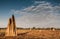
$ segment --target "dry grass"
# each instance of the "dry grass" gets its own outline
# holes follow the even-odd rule
[[[17,31],[18,35],[19,36],[13,37],[7,37],[3,36],[5,37],[0,37],[0,39],[60,39],[60,30],[19,30]]]

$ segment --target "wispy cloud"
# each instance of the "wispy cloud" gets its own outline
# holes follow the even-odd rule
[[[13,14],[18,14],[23,15],[21,17],[17,17],[16,22],[17,20],[17,26],[24,27],[34,27],[32,26],[37,27],[60,27],[60,6],[54,6],[48,2],[42,1],[37,2],[39,1],[35,1],[34,5],[31,6],[21,10],[12,10],[11,12],[15,13]]]

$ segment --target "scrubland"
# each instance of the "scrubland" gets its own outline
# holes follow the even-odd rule
[[[0,34],[0,39],[60,39],[60,30],[37,30],[39,29],[35,30],[36,29],[31,30],[27,29],[27,30],[22,29],[24,30],[20,29],[21,30],[17,30],[17,36],[10,36],[12,37],[8,36],[6,38],[6,36],[2,36],[5,35],[4,33],[1,37],[1,35]]]

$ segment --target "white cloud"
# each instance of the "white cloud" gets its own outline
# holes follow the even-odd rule
[[[4,23],[0,21],[0,28],[2,28],[6,27],[5,24],[7,23],[2,24]]]
[[[32,26],[39,27],[60,27],[60,13],[59,15],[60,11],[60,6],[54,6],[47,2],[43,1],[40,2],[35,2],[35,4],[39,3],[37,4],[39,5],[34,5],[21,10],[12,10],[13,13],[23,15],[21,17],[17,17],[16,19],[17,23],[17,26],[24,27],[34,27]]]

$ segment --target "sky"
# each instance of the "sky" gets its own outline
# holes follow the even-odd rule
[[[14,14],[16,22],[16,26],[19,27],[27,28],[31,27],[29,28],[36,27],[45,28],[49,27],[60,28],[60,0],[0,0],[0,27],[7,27],[8,23],[8,19],[13,15],[11,14]]]

